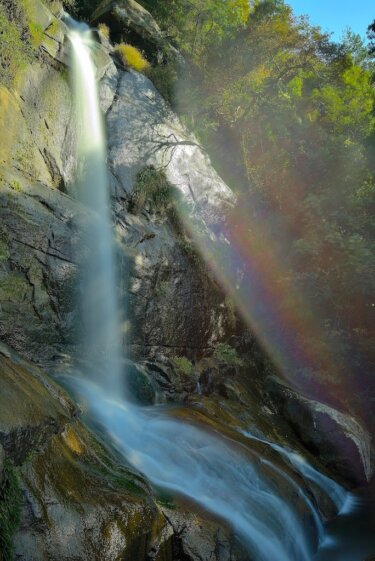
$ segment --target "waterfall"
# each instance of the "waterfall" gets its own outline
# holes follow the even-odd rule
[[[106,143],[99,105],[94,63],[91,54],[96,47],[88,26],[79,25],[68,19],[72,56],[72,74],[77,123],[77,189],[82,202],[88,209],[87,227],[82,251],[81,308],[84,347],[88,365],[86,376],[71,382],[75,390],[89,405],[91,415],[108,433],[126,459],[155,485],[189,498],[226,522],[247,546],[255,561],[311,561],[323,532],[319,514],[311,501],[292,478],[284,475],[281,469],[240,445],[216,434],[173,418],[168,410],[162,407],[140,408],[128,401],[122,389],[122,378],[125,374],[121,365],[121,317],[116,285],[115,255],[106,164]],[[315,539],[308,530],[293,503],[298,499],[304,502],[316,525]],[[303,471],[307,477],[313,473],[306,467]]]
[[[96,70],[91,54],[97,45],[88,26],[79,24],[67,16],[66,20],[70,29],[69,36],[71,44],[72,77],[75,107],[75,117],[77,125],[77,160],[76,187],[78,196],[85,207],[89,209],[80,259],[81,265],[80,307],[85,355],[89,360],[87,368],[91,378],[95,378],[108,393],[118,392],[121,381],[121,362],[120,309],[116,289],[115,257],[109,194],[109,185],[106,161],[106,141],[100,108],[96,77]]]

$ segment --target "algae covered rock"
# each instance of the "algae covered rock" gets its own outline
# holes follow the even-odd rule
[[[0,345],[0,378],[1,382],[0,403],[0,442],[4,449],[7,457],[18,465],[22,464],[30,453],[40,448],[57,432],[61,431],[74,415],[74,407],[63,392],[39,369],[25,362],[7,348]]]
[[[162,547],[163,540],[159,539],[158,547],[153,542],[166,525],[166,521],[153,500],[148,486],[141,476],[122,466],[77,418],[77,410],[64,391],[39,368],[23,360],[7,347],[2,346],[0,350],[0,473],[3,474],[4,459],[14,462],[17,466],[19,484],[22,491],[22,502],[18,528],[14,540],[15,558],[27,561],[73,560],[78,561],[107,560],[127,556],[132,559],[144,559],[149,549]],[[0,540],[3,536],[4,526],[0,530]]]
[[[17,520],[13,542],[16,559],[26,561],[110,561],[117,559],[171,561],[182,558],[194,561],[247,561],[248,557],[235,554],[238,545],[231,532],[216,521],[194,513],[194,507],[167,504],[165,499],[155,499],[147,483],[140,474],[122,464],[114,450],[107,447],[77,418],[78,412],[65,392],[41,369],[23,360],[9,348],[2,346],[0,356],[0,441],[4,446],[5,455],[0,452],[0,459],[13,460],[17,465],[17,488],[23,493],[18,495]],[[0,530],[0,540],[5,536],[3,526]]]

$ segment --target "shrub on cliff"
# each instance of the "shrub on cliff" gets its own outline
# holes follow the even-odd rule
[[[121,62],[126,66],[128,66],[139,72],[144,72],[149,69],[150,65],[148,61],[144,57],[139,49],[129,44],[122,43],[115,46],[115,51]]]
[[[137,175],[129,208],[133,213],[139,212],[144,208],[147,203],[150,210],[164,215],[170,207],[173,201],[173,188],[168,182],[163,170],[158,170],[151,166],[145,166]]]
[[[218,343],[215,348],[213,355],[216,359],[227,364],[238,366],[242,366],[243,362],[241,358],[238,355],[236,349],[227,344],[223,343]]]
[[[176,66],[171,62],[167,64],[161,64],[151,68],[148,73],[148,76],[151,80],[159,92],[172,106],[176,106],[176,86],[178,78],[178,74]]]
[[[193,367],[192,363],[186,357],[180,356],[176,356],[171,358],[171,361],[177,370],[183,375],[187,376],[192,373]]]

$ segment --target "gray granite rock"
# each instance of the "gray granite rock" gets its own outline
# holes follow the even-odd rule
[[[347,413],[338,410],[326,404],[306,398],[277,378],[271,377],[267,382],[269,392],[278,411],[286,421],[291,424],[301,442],[311,451],[328,470],[346,483],[353,486],[369,483],[374,473],[374,465],[373,448],[371,436],[358,420]]]
[[[182,61],[182,57],[178,52],[167,40],[152,16],[143,6],[134,0],[103,0],[96,9],[91,18],[91,22],[95,25],[101,23],[105,23],[109,25],[111,32],[111,37],[117,42],[124,41],[129,42],[145,52],[150,61],[162,63],[168,61]]]
[[[218,175],[212,166],[208,156],[195,137],[187,131],[148,78],[141,74],[131,71],[121,72],[116,98],[107,116],[109,159],[110,168],[118,182],[118,186],[128,195],[132,192],[136,175],[145,165],[151,165],[158,169],[163,169],[169,182],[180,191],[183,202],[189,204],[194,212],[210,227],[221,220],[226,209],[234,204],[235,200],[234,194]]]

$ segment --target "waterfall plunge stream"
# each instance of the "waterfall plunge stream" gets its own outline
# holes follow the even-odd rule
[[[84,244],[88,252],[83,258],[81,286],[81,306],[85,348],[91,365],[86,376],[70,382],[75,392],[88,403],[91,415],[109,435],[126,460],[142,473],[152,484],[188,498],[227,523],[247,547],[255,561],[312,561],[319,545],[325,538],[323,526],[311,496],[288,475],[270,461],[224,437],[173,418],[164,407],[137,407],[124,397],[123,367],[121,362],[120,317],[120,304],[116,295],[115,259],[106,164],[106,145],[100,110],[94,65],[90,55],[96,44],[87,25],[77,24],[68,17],[72,55],[73,83],[77,114],[78,152],[77,189],[90,215]],[[311,480],[335,501],[339,511],[345,501],[346,493],[336,484],[316,471],[293,453],[287,453],[282,447],[262,441],[274,448],[306,482]],[[309,530],[289,497],[294,497],[304,503],[312,521]]]

